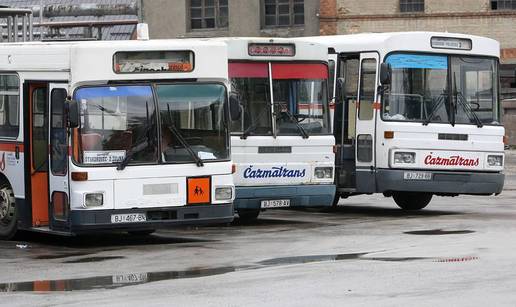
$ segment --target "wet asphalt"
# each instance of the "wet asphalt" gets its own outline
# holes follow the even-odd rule
[[[112,233],[68,238],[23,232],[13,241],[0,241],[0,305],[13,306],[59,305],[76,306],[92,305],[231,306],[270,306],[415,305],[514,305],[516,299],[516,174],[513,170],[516,163],[516,154],[512,151],[506,156],[508,167],[506,188],[500,196],[478,197],[469,196],[451,197],[435,197],[426,209],[418,212],[402,212],[391,199],[378,195],[364,195],[341,200],[335,210],[270,210],[262,213],[256,222],[245,224],[237,220],[231,224],[163,230],[149,236],[134,236],[123,233]]]

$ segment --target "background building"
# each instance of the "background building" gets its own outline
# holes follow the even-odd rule
[[[25,30],[23,23],[29,23],[29,17],[33,25],[30,29],[34,40],[57,39],[82,39],[117,40],[131,39],[134,34],[138,21],[139,9],[138,0],[0,0],[0,8],[28,9],[30,16],[16,15],[11,14],[11,19],[8,13],[0,14],[0,41],[23,40],[23,32],[30,30],[27,24]]]
[[[144,19],[149,25],[150,34],[151,38],[190,37],[238,36],[306,36],[319,34],[319,22],[318,18],[319,6],[319,0],[142,0]]]

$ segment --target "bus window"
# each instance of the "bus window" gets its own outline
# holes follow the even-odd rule
[[[32,134],[33,168],[37,172],[46,172],[48,169],[47,157],[48,157],[48,123],[47,100],[47,90],[45,86],[40,88],[35,88],[32,93]]]
[[[329,84],[328,88],[329,94],[329,98],[332,99],[334,98],[334,86],[333,88],[335,73],[335,61],[333,60],[329,60],[328,63],[328,69],[329,73],[328,84]]]
[[[272,135],[272,123],[271,118],[269,74],[268,65],[265,63],[238,63],[229,63],[229,73],[231,80],[231,91],[237,95],[240,101],[242,112],[242,117],[238,120],[232,121],[231,131],[235,133],[241,133],[245,132],[251,135]]]
[[[366,59],[362,61],[361,70],[360,93],[359,118],[361,120],[371,120],[373,117],[373,104],[375,99],[374,94],[375,94],[376,80],[376,69],[377,67],[375,59]]]
[[[355,138],[356,108],[356,103],[358,90],[359,64],[359,56],[347,56],[340,59],[338,70],[338,77],[344,79],[344,84],[341,97],[342,101],[337,101],[335,113],[341,116],[335,116],[335,135],[337,140],[342,140],[343,144],[351,144],[353,139]]]
[[[64,104],[67,94],[66,90],[62,89],[53,89],[51,93],[51,111],[50,138],[51,150],[50,154],[51,158],[51,170],[54,175],[65,175],[67,170],[67,136],[64,117]]]
[[[326,65],[321,64],[295,63],[297,64],[277,63],[272,64],[273,94],[276,122],[277,135],[300,135],[300,126],[308,135],[329,134],[329,114],[327,88],[326,82],[328,75],[328,69]]]
[[[161,120],[162,150],[162,159],[166,162],[177,163],[192,162],[193,158],[189,152],[188,147],[202,160],[224,160],[229,159],[229,146],[227,138],[224,111],[224,103],[226,99],[226,88],[221,84],[165,84],[156,86],[156,92],[159,105]]]
[[[75,98],[80,103],[81,115],[81,124],[79,141],[81,149],[81,155],[79,163],[88,164],[109,164],[121,162],[129,151],[134,150],[130,161],[136,163],[148,163],[157,162],[156,118],[152,90],[150,86],[100,86],[80,88],[76,91]]]
[[[19,126],[19,80],[17,76],[13,75],[0,75],[0,137],[15,138],[18,136]]]

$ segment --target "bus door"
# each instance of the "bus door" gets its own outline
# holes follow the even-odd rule
[[[68,226],[69,208],[68,156],[68,136],[66,127],[65,108],[65,103],[67,95],[67,83],[50,83],[48,87],[49,115],[50,113],[49,124],[49,151],[48,155],[49,167],[49,187],[50,205],[49,209],[50,221],[50,228],[63,230]]]
[[[29,107],[29,127],[26,150],[25,154],[29,157],[29,166],[27,172],[29,172],[30,188],[30,197],[32,208],[32,226],[37,227],[44,226],[48,226],[49,222],[48,213],[49,194],[48,183],[48,102],[47,96],[48,91],[46,83],[34,83],[30,82],[28,86],[26,101]]]
[[[379,105],[376,101],[377,93],[377,72],[379,56],[377,53],[361,53],[360,58],[360,64],[358,100],[356,123],[356,178],[357,192],[364,193],[372,193],[376,191],[375,180],[375,144],[376,110],[379,109]]]
[[[358,87],[360,56],[359,54],[340,54],[338,58],[336,75],[337,83],[335,96],[334,125],[333,129],[336,141],[336,177],[336,182],[337,188],[339,193],[354,192],[356,187],[355,168],[355,150],[356,142],[355,133]]]

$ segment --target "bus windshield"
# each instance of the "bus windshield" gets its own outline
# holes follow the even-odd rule
[[[303,63],[252,63],[230,63],[229,69],[232,86],[232,91],[238,95],[243,116],[232,123],[232,132],[245,135],[301,135],[305,136],[329,133],[329,108],[327,94],[327,66],[323,64]],[[273,131],[273,122],[275,123],[276,131]]]
[[[223,108],[226,95],[225,86],[217,84],[161,84],[156,86],[155,96],[152,85],[126,85],[89,87],[79,88],[75,93],[75,99],[80,103],[81,125],[77,139],[79,151],[77,159],[79,163],[91,165],[106,164],[118,164],[126,162],[130,164],[153,164],[159,161],[171,163],[190,163],[199,160],[226,160],[229,156],[229,148]],[[155,105],[157,101],[159,108],[159,120]],[[191,149],[196,155],[191,156]],[[161,155],[157,154],[161,148]]]
[[[471,56],[440,55],[396,53],[388,56],[385,62],[391,65],[392,72],[390,85],[383,96],[383,120],[422,122],[425,123],[474,124],[478,126],[487,125],[500,125],[500,117],[498,97],[497,59]]]

